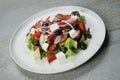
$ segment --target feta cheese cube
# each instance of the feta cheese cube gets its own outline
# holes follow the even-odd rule
[[[60,52],[56,54],[56,57],[59,58],[65,58],[65,54],[62,52]]]
[[[42,34],[41,35],[39,39],[39,42],[41,45],[47,41],[47,36]]]
[[[73,29],[69,31],[70,37],[73,38],[74,38],[79,34]]]
[[[49,26],[51,31],[53,32],[58,29],[59,29],[59,25],[56,23],[54,24],[53,24]]]
[[[76,16],[71,16],[71,19],[75,19],[74,20],[79,18]]]
[[[63,63],[64,62],[66,58],[64,53],[62,52],[60,52],[56,54],[57,60],[61,63]]]
[[[35,29],[33,27],[30,32],[32,34],[36,33],[35,32]]]
[[[47,51],[49,44],[47,43],[43,43],[42,45],[42,49],[45,51]]]

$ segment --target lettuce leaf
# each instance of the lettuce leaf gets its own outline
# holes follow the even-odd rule
[[[27,37],[26,36],[27,47],[32,51],[34,51],[34,47],[35,47],[32,42],[32,34],[29,33]]]
[[[85,37],[86,36],[82,35],[79,41],[80,43],[84,41],[85,41]]]
[[[81,42],[85,43],[86,46],[88,46],[88,40],[86,40],[84,35],[82,35],[79,41],[79,43],[83,43]]]
[[[85,16],[80,16],[80,22],[82,22],[86,23]]]
[[[46,57],[46,52],[44,51],[41,52],[40,50],[41,58],[42,59]]]
[[[88,45],[88,40],[85,40],[84,42],[87,47]]]
[[[70,38],[68,38],[65,43],[65,47],[70,48],[72,47],[77,48],[77,41],[74,40]]]
[[[65,54],[66,54],[66,57],[69,57],[73,55],[81,49],[78,49],[78,45],[77,41],[70,38],[68,38],[65,42],[60,44],[60,46],[63,46],[67,48],[67,50]]]
[[[65,54],[67,56],[65,57],[69,57],[75,54],[74,53],[71,49],[69,49],[68,47],[68,49]]]

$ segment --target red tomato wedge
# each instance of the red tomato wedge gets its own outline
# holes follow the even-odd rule
[[[43,32],[38,32],[34,31],[36,32],[32,35],[35,37],[40,37],[42,33]]]
[[[55,53],[47,53],[47,56],[46,54],[48,62],[50,63],[56,59]]]
[[[47,39],[49,42],[53,42],[56,36],[55,34],[52,34],[48,36]]]
[[[59,22],[58,25],[66,25],[66,23],[64,22]]]
[[[68,34],[62,34],[62,37],[60,43],[61,41],[61,43],[66,41],[68,37]]]
[[[57,45],[55,44],[51,44],[48,49],[50,51],[54,51],[57,47]]]
[[[83,32],[87,31],[86,30],[85,23],[84,22],[80,22],[79,27],[82,31]]]
[[[68,25],[64,22],[59,22],[58,25],[59,25],[61,30],[69,29]]]

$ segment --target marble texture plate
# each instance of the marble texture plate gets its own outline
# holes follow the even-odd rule
[[[105,26],[101,18],[94,12],[88,9],[82,7],[76,6],[60,6],[62,7],[57,7],[45,10],[38,13],[29,18],[22,23],[14,33],[11,38],[10,40],[9,47],[10,54],[13,60],[21,67],[29,71],[37,73],[48,74],[58,73],[70,70],[81,65],[91,58],[98,50],[101,46],[104,40],[105,36]],[[50,64],[48,63],[46,59],[36,61],[34,60],[32,52],[31,52],[27,49],[25,41],[26,39],[26,35],[29,30],[29,28],[39,20],[42,18],[46,18],[48,16],[53,16],[58,13],[62,13],[67,14],[71,13],[73,11],[79,11],[81,15],[84,15],[86,19],[86,27],[91,29],[90,30],[92,35],[92,39],[89,40],[89,45],[87,49],[83,51],[81,51],[77,54],[76,55],[66,59],[62,62],[60,62],[57,60],[54,61]]]

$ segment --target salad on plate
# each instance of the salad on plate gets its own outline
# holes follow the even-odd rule
[[[33,52],[34,59],[37,60],[41,60],[45,58],[49,61],[47,62],[50,63],[54,61],[54,60],[61,59],[61,60],[73,56],[79,52],[80,50],[84,50],[87,49],[89,42],[88,38],[89,39],[93,37],[91,36],[90,32],[90,29],[86,27],[86,23],[85,16],[79,14],[81,13],[77,11],[74,11],[69,14],[65,14],[59,13],[55,15],[53,19],[51,19],[51,16],[49,16],[44,20],[42,19],[35,23],[29,30],[29,31],[26,36],[26,43],[29,50]]]

